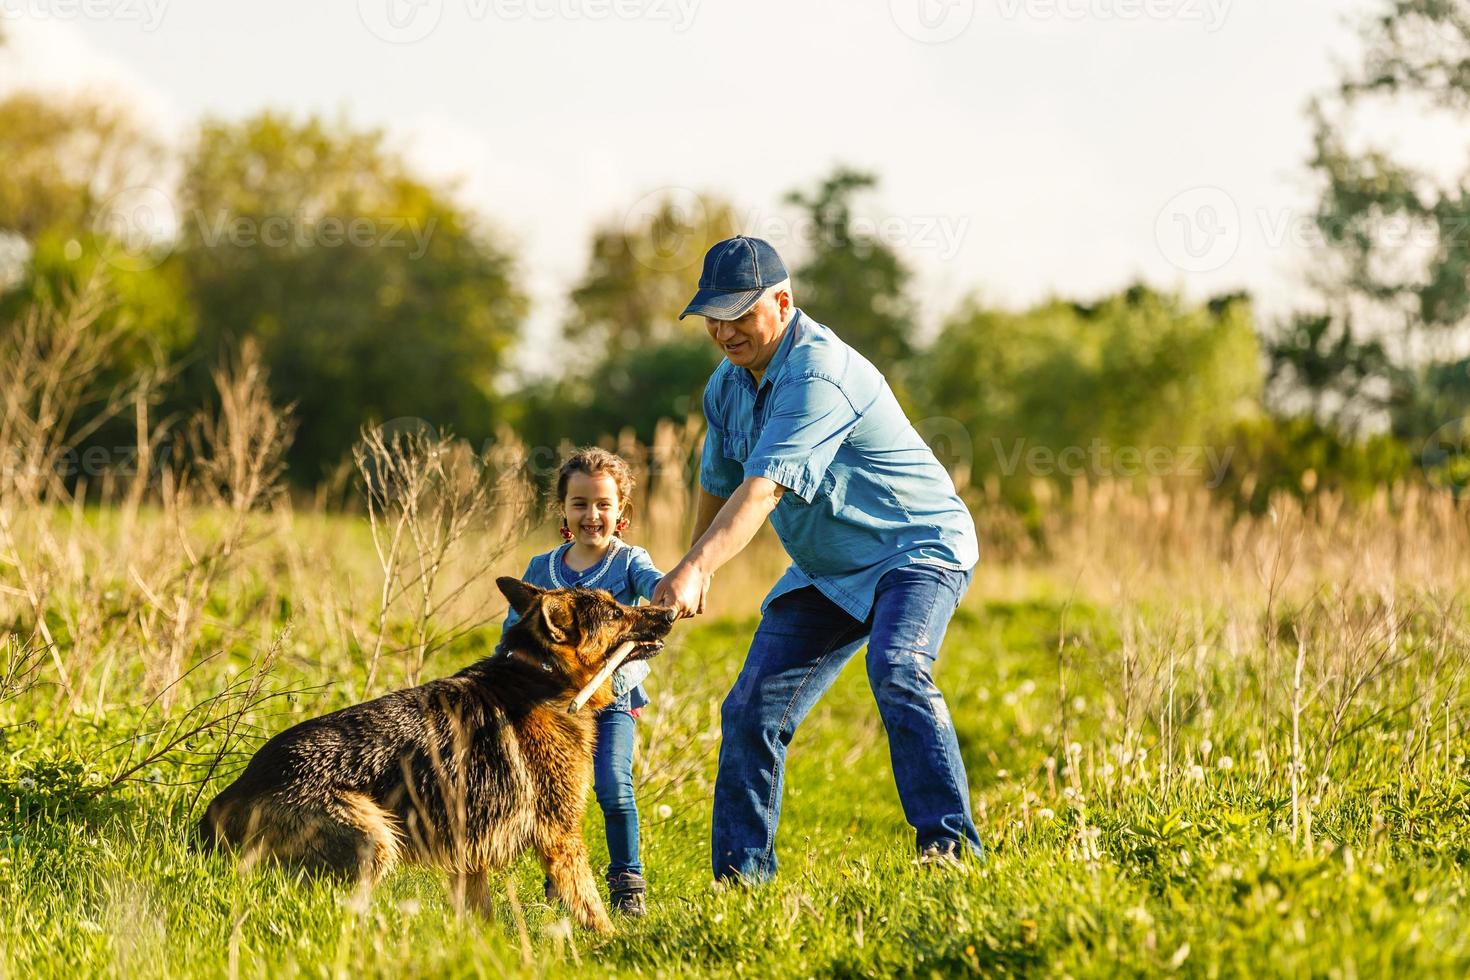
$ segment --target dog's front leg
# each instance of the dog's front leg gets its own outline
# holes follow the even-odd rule
[[[597,889],[596,881],[590,866],[585,845],[579,830],[569,830],[550,837],[538,847],[538,855],[555,891],[581,926],[605,934],[613,933],[613,928]]]
[[[484,868],[474,871],[459,873],[452,872],[450,877],[451,893],[451,903],[456,913],[461,915],[468,911],[473,911],[487,918],[492,917],[493,909],[488,881],[488,873]]]

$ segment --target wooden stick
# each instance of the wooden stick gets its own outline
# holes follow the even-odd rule
[[[581,709],[596,691],[616,670],[638,645],[630,640],[621,644],[613,653],[592,680],[580,690],[578,694],[568,707],[568,713],[576,713]]]

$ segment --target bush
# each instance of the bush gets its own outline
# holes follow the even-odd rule
[[[1390,434],[1378,434],[1357,440],[1343,435],[1308,416],[1280,418],[1267,416],[1238,423],[1231,432],[1228,448],[1230,457],[1221,489],[1232,496],[1239,505],[1257,514],[1263,511],[1275,493],[1285,492],[1302,497],[1317,491],[1334,491],[1356,500],[1368,499],[1379,487],[1419,475],[1418,461],[1408,447]]]
[[[929,415],[956,420],[974,443],[974,478],[1001,486],[1008,501],[1024,498],[1035,477],[1102,479],[1119,476],[1157,475],[1158,465],[1137,465],[1134,458],[1167,460],[1176,470],[1183,459],[1202,460],[1211,440],[1221,440],[1238,420],[1256,412],[1261,384],[1259,357],[1249,302],[1232,296],[1199,307],[1139,285],[1090,306],[1054,301],[1018,313],[971,306],[950,320],[924,360],[917,387]]]

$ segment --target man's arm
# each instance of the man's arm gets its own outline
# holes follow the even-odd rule
[[[701,490],[700,512],[696,520],[696,540],[688,553],[662,580],[655,592],[654,604],[673,604],[683,617],[703,611],[709,580],[713,573],[747,546],[778,503],[786,488],[764,477],[751,477],[746,479],[729,499],[724,501]]]
[[[690,544],[691,550],[709,528],[718,513],[725,504],[728,498],[720,497],[710,493],[702,487],[699,487],[695,522]]]

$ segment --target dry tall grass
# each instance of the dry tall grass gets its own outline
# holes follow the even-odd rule
[[[366,431],[356,454],[361,514],[295,506],[281,487],[281,459],[292,432],[291,413],[271,403],[264,369],[249,348],[216,372],[217,403],[174,432],[148,415],[157,373],[102,392],[97,383],[112,340],[95,329],[96,308],[84,298],[62,309],[38,310],[3,336],[0,414],[0,616],[7,633],[0,673],[0,712],[102,719],[117,707],[146,705],[139,722],[140,751],[118,763],[118,778],[207,736],[200,764],[212,772],[268,696],[289,693],[271,677],[284,664],[295,682],[333,683],[341,700],[357,699],[452,669],[490,640],[476,631],[504,613],[492,580],[559,540],[533,497],[529,449],[507,434],[482,453],[441,433]],[[1200,755],[1190,731],[1225,726],[1290,775],[1297,833],[1310,841],[1313,798],[1334,759],[1367,733],[1402,739],[1403,778],[1448,765],[1464,726],[1466,554],[1470,554],[1470,512],[1463,503],[1419,485],[1388,488],[1364,507],[1327,495],[1279,499],[1266,516],[1240,515],[1201,487],[1081,483],[1054,499],[1040,528],[1023,533],[1015,516],[982,496],[976,507],[985,558],[970,601],[1041,596],[1108,609],[1116,630],[1083,617],[1056,637],[1059,700],[1051,724],[1062,745],[1073,737],[1067,691],[1083,671],[1112,691],[1099,735],[1134,767],[1148,732],[1163,780]],[[700,426],[667,422],[648,446],[625,434],[610,444],[632,462],[638,482],[633,538],[667,568],[687,545]],[[718,727],[714,704],[682,703],[657,722],[678,737],[655,739],[645,767],[675,782],[696,771]],[[713,614],[749,616],[786,561],[768,532],[713,584]],[[93,487],[60,477],[63,461],[103,419],[131,411],[137,443],[125,464],[108,467]]]

